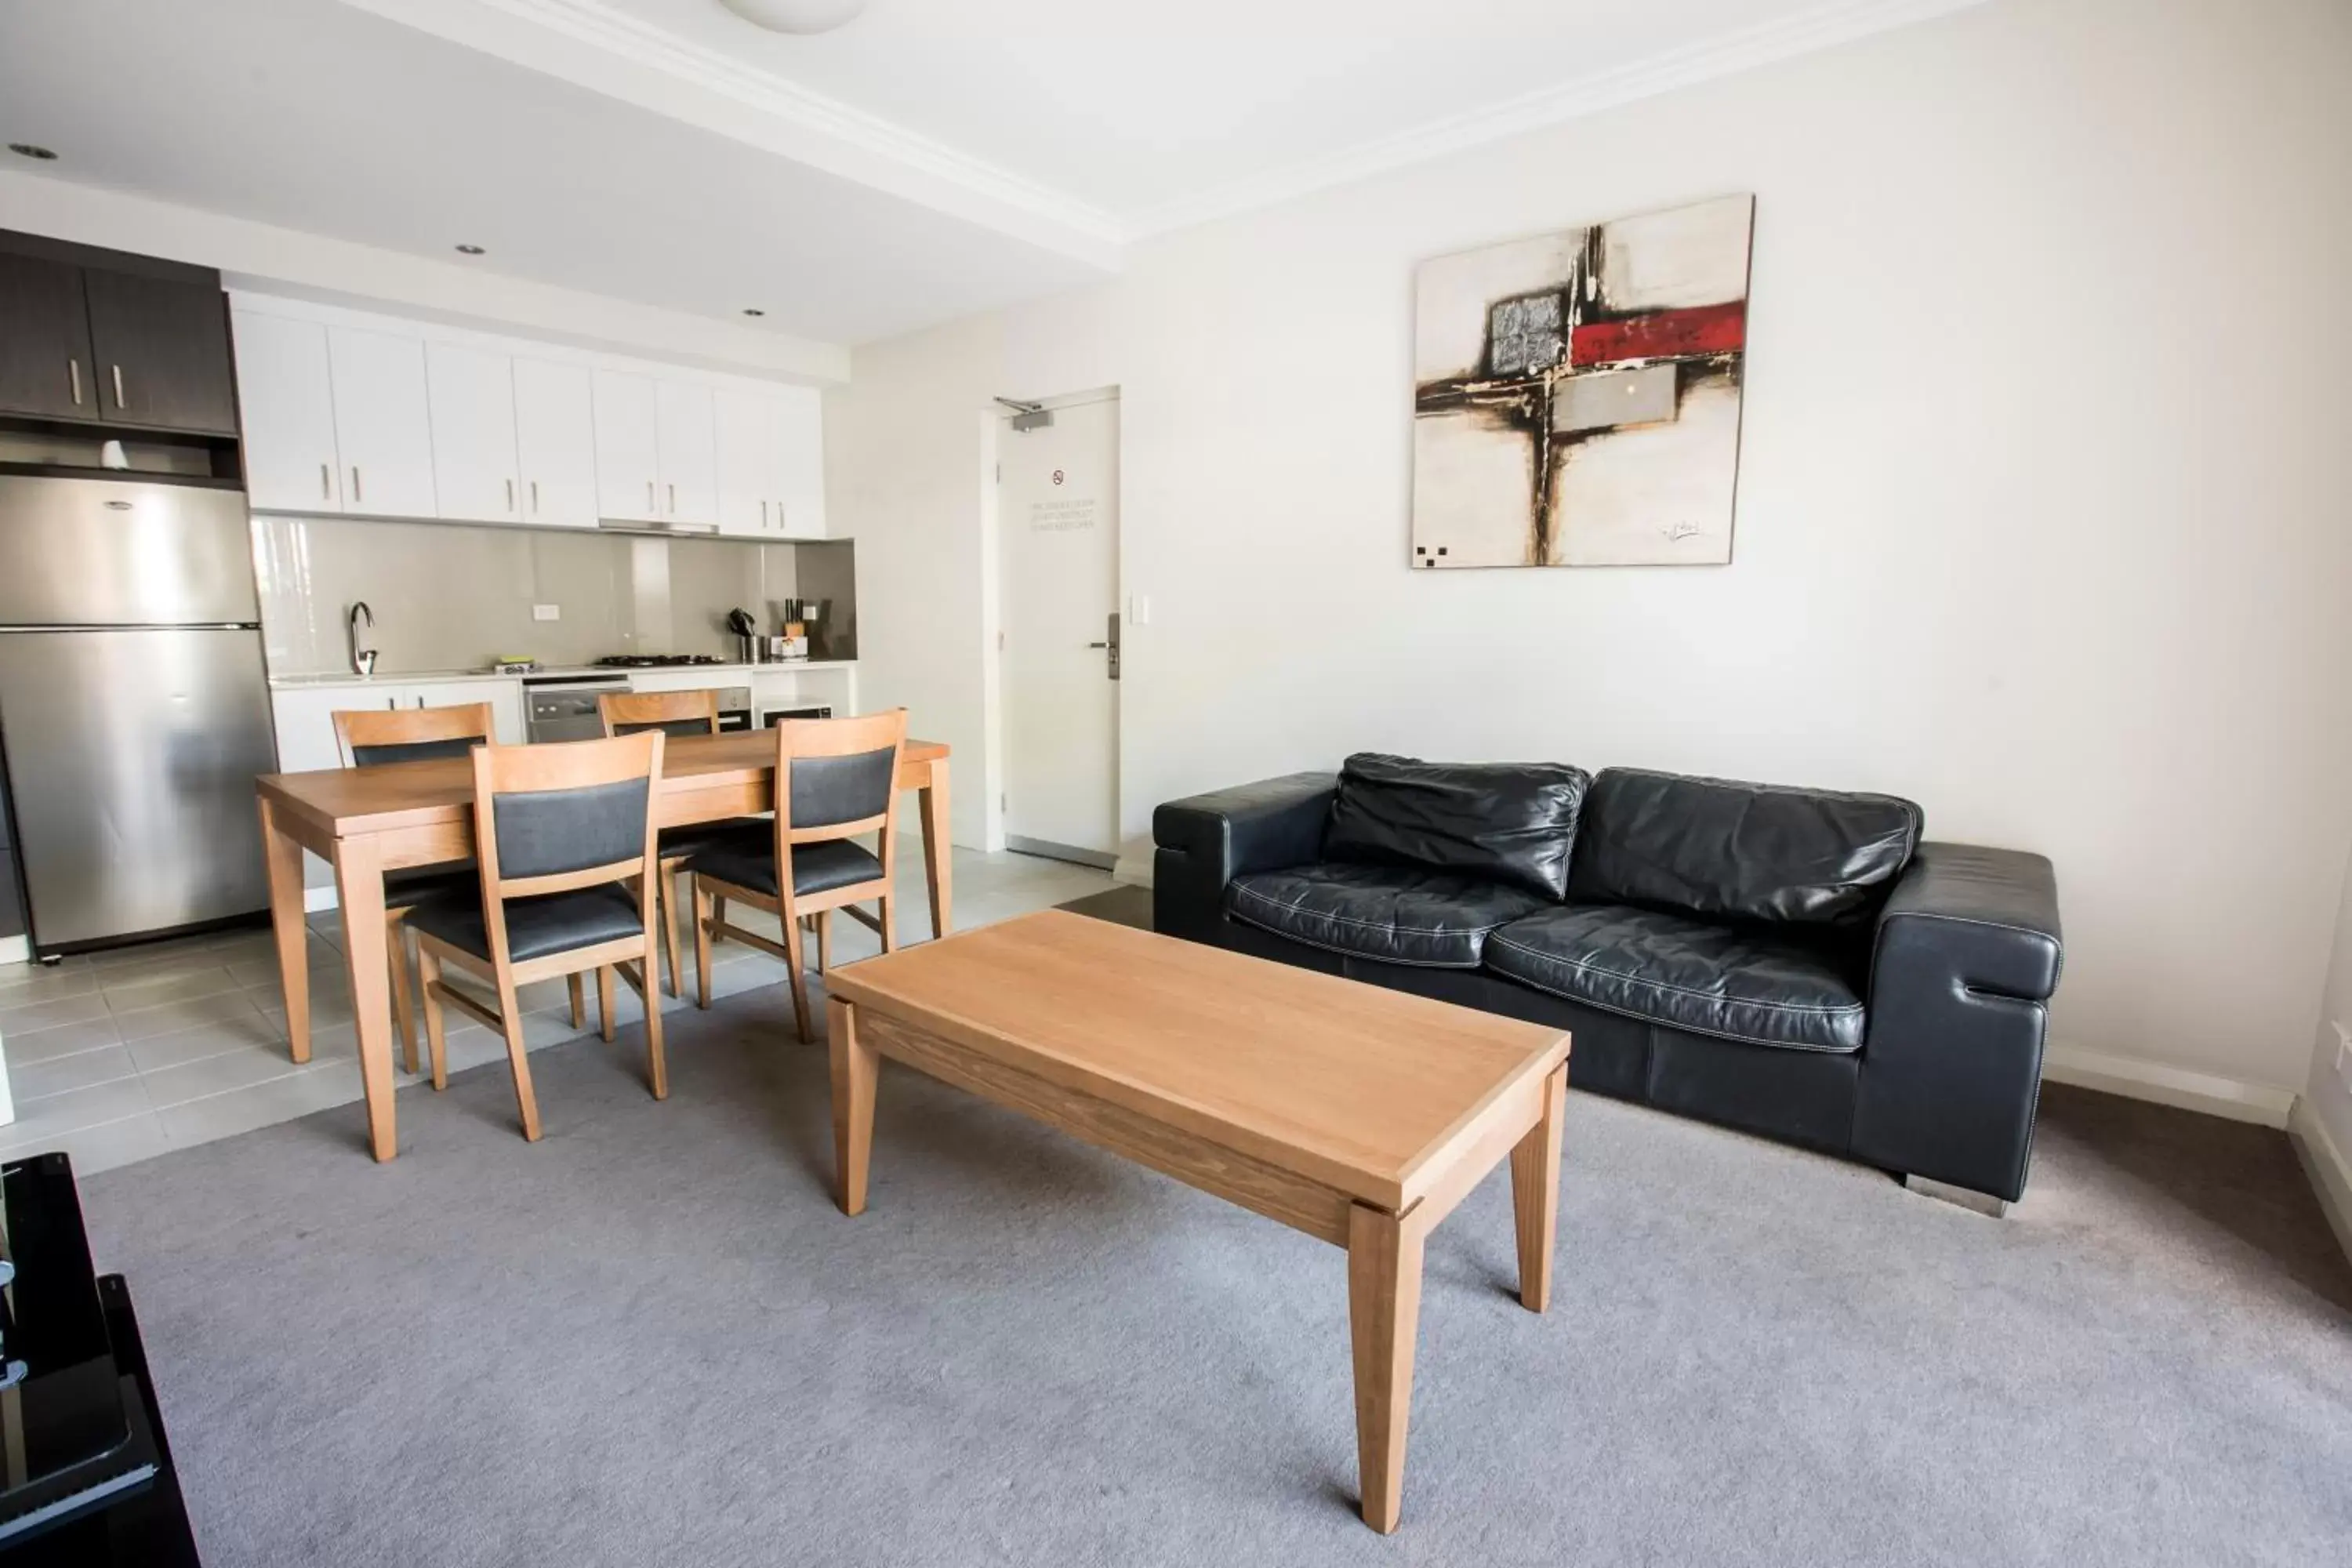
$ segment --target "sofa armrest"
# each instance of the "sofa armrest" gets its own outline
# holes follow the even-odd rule
[[[1924,1176],[2011,1201],[2021,1194],[2028,1168],[2049,1002],[2059,982],[2063,952],[2053,867],[2040,855],[1955,844],[1924,843],[1896,885],[1877,921],[1853,1145],[1854,1156],[1906,1174]]]
[[[1336,774],[1303,772],[1161,804],[1155,812],[1154,926],[1159,932],[1212,943],[1219,942],[1225,887],[1238,875],[1314,861],[1320,857],[1326,824],[1337,789]]]

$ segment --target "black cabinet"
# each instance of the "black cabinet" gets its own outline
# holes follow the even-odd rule
[[[236,437],[238,426],[226,309],[217,273],[206,268],[24,235],[0,233],[0,415],[209,437]]]
[[[99,400],[110,422],[233,436],[237,424],[226,307],[219,285],[92,268],[84,271],[91,349],[99,380]]]
[[[100,418],[93,374],[82,267],[43,258],[0,253],[0,411],[69,418]]]

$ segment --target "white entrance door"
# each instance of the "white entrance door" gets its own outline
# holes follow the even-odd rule
[[[1118,406],[1115,392],[1053,407],[1050,426],[1018,432],[1008,416],[999,441],[1002,647],[1006,835],[1011,848],[1108,867],[1117,859]]]

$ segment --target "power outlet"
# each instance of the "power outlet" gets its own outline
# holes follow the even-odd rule
[[[555,604],[535,604],[532,607],[532,617],[535,622],[555,622],[560,620],[560,605]]]

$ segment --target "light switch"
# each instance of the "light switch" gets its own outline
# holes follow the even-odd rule
[[[560,605],[555,604],[535,604],[532,607],[532,617],[535,622],[554,622],[560,620]]]
[[[1148,595],[1135,595],[1130,596],[1130,604],[1129,620],[1131,625],[1149,625],[1150,613],[1150,603]]]

